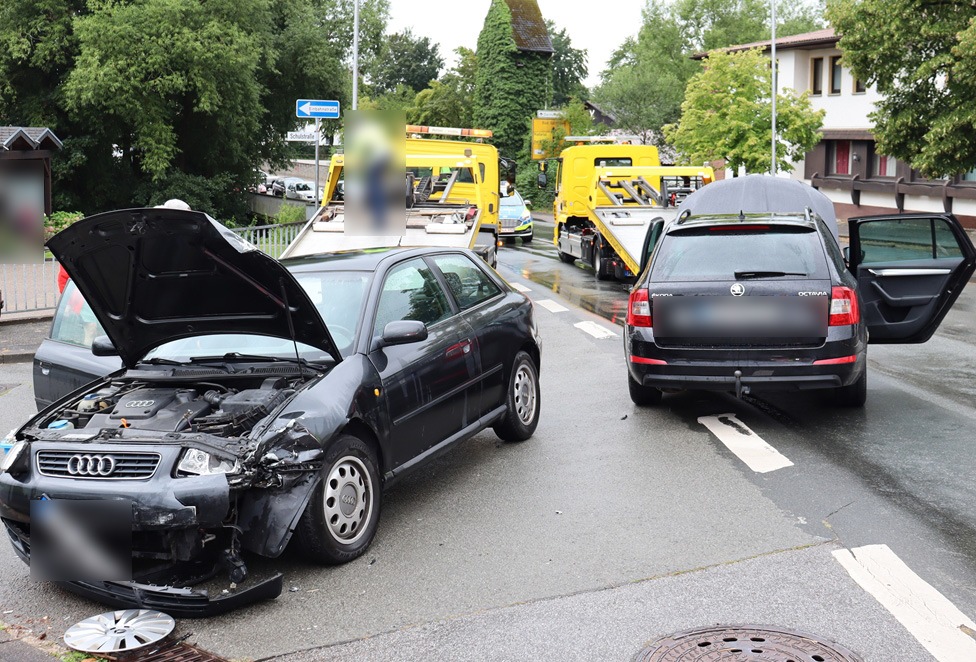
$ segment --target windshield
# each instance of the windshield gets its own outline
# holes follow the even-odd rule
[[[313,188],[310,184],[306,183],[302,182],[304,183],[298,183],[295,187],[297,191],[309,191]]]
[[[729,281],[754,273],[757,277],[776,277],[777,273],[787,278],[829,278],[824,250],[818,233],[811,228],[783,226],[779,227],[771,226],[761,231],[741,230],[728,230],[722,225],[666,234],[659,248],[652,268],[651,279],[656,282],[679,281]]]
[[[513,192],[510,196],[501,198],[500,205],[504,207],[520,207],[524,205],[523,200],[518,192]]]
[[[324,271],[293,274],[306,292],[324,321],[343,358],[351,354],[358,329],[369,279],[369,272]],[[149,352],[143,359],[162,358],[178,361],[187,361],[193,357],[210,356],[221,356],[231,353],[268,356],[278,358],[294,358],[296,348],[290,339],[248,334],[210,334],[168,342]],[[298,350],[301,357],[310,361],[331,360],[327,352],[298,342]]]

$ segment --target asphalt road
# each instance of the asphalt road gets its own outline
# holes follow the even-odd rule
[[[215,619],[180,622],[177,630],[205,648],[233,659],[334,660],[630,660],[648,641],[682,629],[724,623],[752,623],[798,629],[841,643],[869,661],[971,660],[976,640],[966,634],[976,610],[976,528],[973,439],[974,309],[976,290],[966,292],[938,335],[924,346],[871,347],[868,403],[863,412],[840,411],[818,397],[774,396],[741,402],[722,394],[690,393],[666,395],[660,408],[638,409],[628,399],[618,319],[626,304],[625,286],[598,282],[585,267],[559,264],[539,227],[535,243],[500,249],[499,272],[534,300],[543,338],[542,417],[535,437],[521,444],[503,444],[487,431],[388,491],[377,538],[366,556],[339,568],[314,568],[289,555],[275,563],[251,564],[256,573],[276,566],[286,574],[286,592],[276,600]],[[0,618],[60,636],[67,625],[105,609],[32,580],[6,544],[0,544]],[[763,440],[793,464],[758,474],[699,421],[712,415]],[[10,429],[32,413],[29,363],[0,366],[0,428]],[[856,582],[846,567],[868,564],[879,549],[904,564],[869,566],[867,576],[881,579],[882,589]],[[937,615],[940,595],[962,612]],[[914,575],[929,583],[935,596],[912,583]],[[904,583],[907,597],[886,594]]]

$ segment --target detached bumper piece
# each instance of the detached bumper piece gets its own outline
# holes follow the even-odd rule
[[[274,599],[280,595],[283,585],[283,575],[278,573],[241,591],[210,599],[206,591],[196,591],[190,588],[182,588],[141,584],[134,582],[55,582],[60,586],[71,592],[116,608],[141,608],[157,610],[174,616],[186,618],[202,618],[220,615],[257,602]]]

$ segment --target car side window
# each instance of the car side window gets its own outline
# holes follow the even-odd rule
[[[467,256],[455,254],[435,255],[432,259],[444,276],[450,290],[461,310],[466,310],[482,302],[495,296],[501,292],[500,288],[479,268]]]
[[[394,321],[411,320],[424,322],[428,327],[449,317],[452,311],[446,296],[433,273],[422,259],[418,258],[397,265],[388,272],[379,297],[373,332],[374,336],[380,335],[387,324]]]
[[[865,222],[859,226],[860,245],[862,256],[860,263],[879,263],[891,261],[920,260],[929,260],[962,256],[958,243],[947,222],[939,218],[909,218],[885,219]]]
[[[73,282],[69,280],[60,299],[54,318],[51,335],[51,339],[74,345],[90,348],[95,338],[106,334],[95,317],[90,307]]]

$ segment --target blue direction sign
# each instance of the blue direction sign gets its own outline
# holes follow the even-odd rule
[[[340,105],[338,100],[318,100],[298,99],[296,102],[296,116],[299,118],[319,118],[338,119],[340,116]]]

